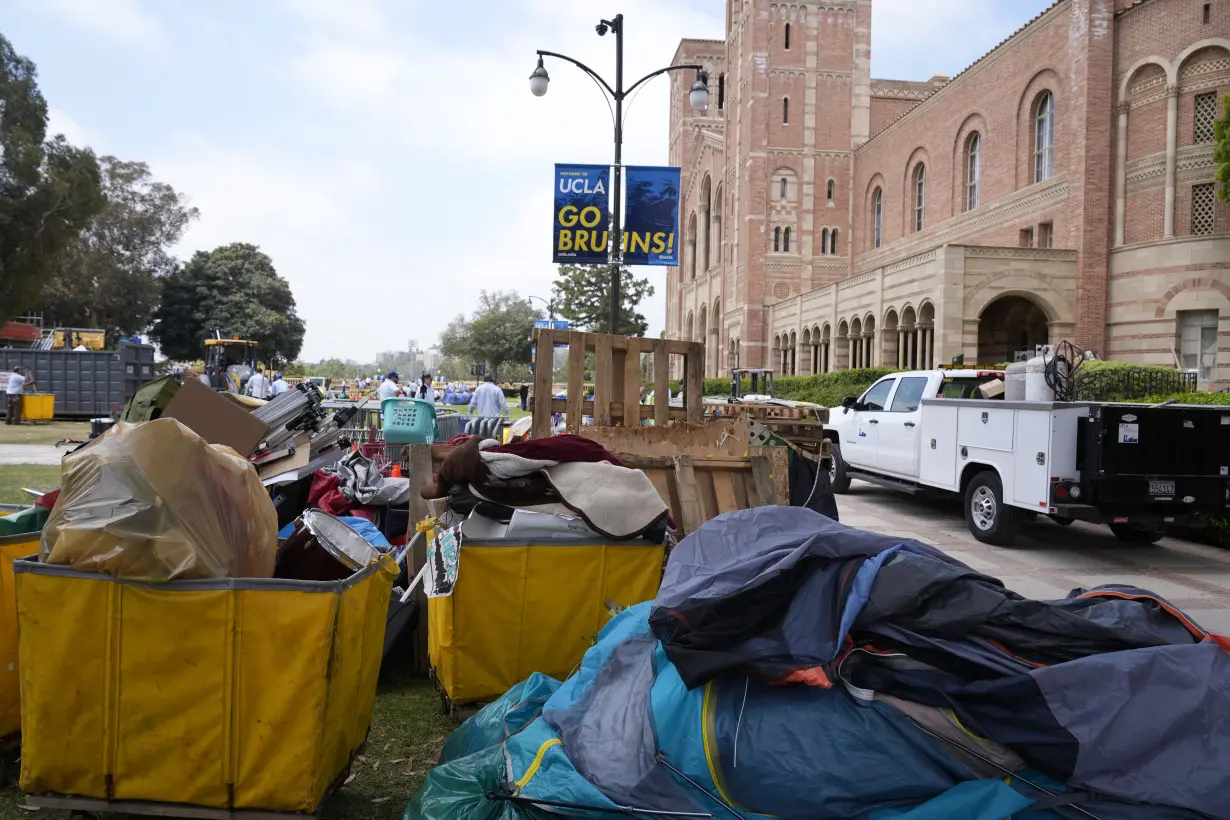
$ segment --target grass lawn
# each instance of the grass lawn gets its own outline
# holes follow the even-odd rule
[[[69,438],[85,441],[89,435],[90,427],[89,422],[54,421],[43,423],[25,423],[18,425],[0,424],[0,444],[53,444],[62,439]]]
[[[400,820],[411,796],[416,792],[426,773],[436,761],[444,739],[456,724],[441,714],[439,697],[428,680],[412,677],[409,667],[389,669],[387,664],[381,676],[369,738],[364,754],[352,765],[352,781],[325,803],[321,820]],[[21,808],[25,797],[11,785],[7,790],[0,791],[0,820],[22,820],[42,816]]]
[[[0,465],[0,503],[11,504],[25,504],[32,503],[31,496],[21,492],[22,486],[49,492],[59,486],[61,471],[60,465],[37,465],[21,464],[19,465]]]

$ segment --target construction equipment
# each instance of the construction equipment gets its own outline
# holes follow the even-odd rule
[[[205,339],[205,371],[214,390],[239,394],[258,365],[257,356],[258,342],[250,340],[242,340],[238,338],[222,339],[219,333],[216,339]]]

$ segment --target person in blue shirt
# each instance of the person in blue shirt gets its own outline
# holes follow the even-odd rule
[[[493,418],[508,417],[510,413],[503,391],[496,384],[493,376],[488,375],[474,392],[470,400],[468,410],[469,414],[476,415],[480,418]]]

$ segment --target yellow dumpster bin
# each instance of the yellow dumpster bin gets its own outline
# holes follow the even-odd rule
[[[51,394],[30,393],[24,394],[22,408],[23,419],[27,421],[51,421],[54,417],[54,411],[55,395]]]
[[[564,680],[573,669],[611,616],[607,601],[624,607],[655,598],[661,581],[664,558],[663,546],[640,540],[616,544],[593,541],[557,541],[548,543],[507,540],[464,540],[458,554],[457,580],[450,596],[428,598],[428,657],[443,694],[455,705],[492,700],[536,671]]]
[[[131,582],[26,560],[15,563],[22,689],[21,789],[30,794],[57,794],[108,802],[95,810],[122,812],[130,800],[219,808],[313,813],[365,740],[375,697],[388,604],[397,569],[389,558],[337,583],[270,580],[196,580],[157,584]]]
[[[36,555],[39,549],[40,532],[0,537],[0,739],[20,732],[20,693],[18,664],[17,623],[13,565],[16,560]]]

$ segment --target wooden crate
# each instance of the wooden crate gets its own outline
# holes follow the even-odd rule
[[[540,438],[552,435],[551,414],[565,413],[567,430],[572,433],[580,433],[583,417],[593,417],[595,427],[639,427],[643,419],[652,419],[658,427],[673,421],[701,422],[702,417],[704,343],[598,334],[536,328],[532,336],[536,349],[531,437]],[[555,399],[552,394],[555,345],[569,345],[567,399]],[[683,408],[669,405],[669,358],[672,354],[684,356]],[[653,356],[654,404],[640,405],[641,374],[640,353]],[[584,369],[586,353],[591,351],[595,354],[594,397],[592,401],[584,401]]]

